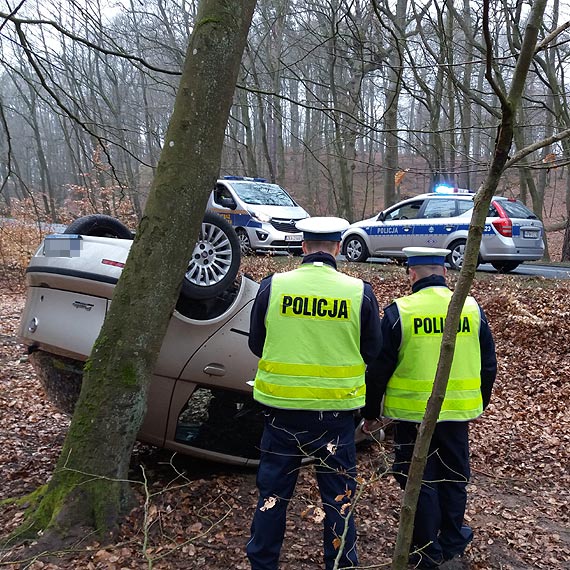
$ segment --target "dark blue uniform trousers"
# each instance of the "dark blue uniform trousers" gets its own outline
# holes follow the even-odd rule
[[[322,412],[267,409],[261,445],[261,458],[257,476],[259,499],[251,529],[251,536],[246,549],[253,570],[277,570],[280,551],[285,531],[287,506],[293,494],[302,460],[310,456],[317,458],[315,470],[325,515],[323,536],[325,568],[332,569],[339,550],[334,539],[340,539],[348,525],[343,552],[339,568],[357,566],[355,523],[350,513],[350,504],[353,500],[356,487],[356,455],[354,439],[354,420],[352,412]]]
[[[467,497],[466,487],[470,477],[469,456],[468,422],[445,422],[437,423],[432,439],[415,517],[412,544],[412,550],[421,550],[420,554],[412,555],[412,562],[418,562],[421,568],[437,567],[441,562],[462,554],[473,537],[471,529],[463,523]],[[419,425],[415,423],[398,421],[395,425],[394,437],[395,449],[394,473],[400,485],[404,490]]]

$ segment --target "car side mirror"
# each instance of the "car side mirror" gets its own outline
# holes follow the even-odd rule
[[[380,212],[377,218],[377,221],[385,221],[385,216],[384,212]]]
[[[228,208],[234,210],[236,209],[237,205],[234,200],[230,197],[222,197],[220,200],[220,205],[223,207]]]

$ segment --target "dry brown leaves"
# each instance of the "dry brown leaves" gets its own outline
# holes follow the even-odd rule
[[[470,486],[467,519],[475,531],[475,539],[466,556],[472,570],[498,568],[514,570],[570,568],[569,496],[570,492],[570,403],[569,355],[570,339],[569,314],[570,283],[495,275],[479,276],[472,292],[484,308],[495,336],[500,368],[492,403],[482,418],[472,424],[472,482]],[[257,497],[253,472],[200,463],[138,444],[132,458],[132,477],[140,502],[122,526],[119,543],[111,546],[88,542],[69,553],[53,553],[52,558],[30,561],[26,568],[50,570],[56,568],[131,570],[142,568],[167,569],[249,569],[244,550]],[[23,299],[22,292],[3,289],[0,298],[0,475],[2,482],[0,498],[22,496],[47,481],[55,462],[69,421],[48,405],[15,337]],[[389,565],[397,530],[400,490],[390,477],[378,477],[377,468],[390,463],[390,441],[359,450],[359,472],[366,487],[356,510],[361,564],[370,568]],[[321,564],[321,527],[318,517],[306,513],[319,507],[320,501],[311,467],[301,471],[296,494],[289,508],[287,532],[282,552],[282,569],[291,570],[314,569]],[[347,269],[371,282],[382,307],[408,290],[402,269],[394,266],[352,264]],[[244,270],[258,280],[274,271],[296,266],[300,260],[257,257],[244,260]],[[23,508],[9,503],[0,510],[0,526],[6,533],[23,521]],[[142,468],[147,476],[149,504],[145,518]],[[7,564],[10,553],[0,553],[0,564]]]

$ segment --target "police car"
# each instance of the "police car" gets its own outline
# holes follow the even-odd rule
[[[341,251],[348,261],[362,262],[371,257],[386,257],[405,260],[402,248],[418,246],[444,248],[451,250],[447,260],[451,268],[458,270],[462,267],[465,246],[474,204],[474,193],[441,185],[435,192],[419,195],[391,206],[374,217],[352,224],[343,235]],[[523,262],[541,259],[544,253],[543,226],[535,214],[519,201],[503,197],[493,197],[485,225],[480,248],[479,263],[491,263],[496,270],[502,272],[512,271]]]
[[[296,254],[302,254],[302,233],[295,228],[296,222],[310,216],[280,185],[269,183],[264,179],[239,176],[226,176],[218,181],[209,198],[207,209],[227,219],[236,231],[240,244],[242,254],[249,254],[255,251],[284,251]]]

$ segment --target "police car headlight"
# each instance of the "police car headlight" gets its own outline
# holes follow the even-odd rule
[[[250,211],[249,210],[250,215],[255,219],[261,222],[270,222],[272,218],[268,215],[262,213],[258,213]]]

